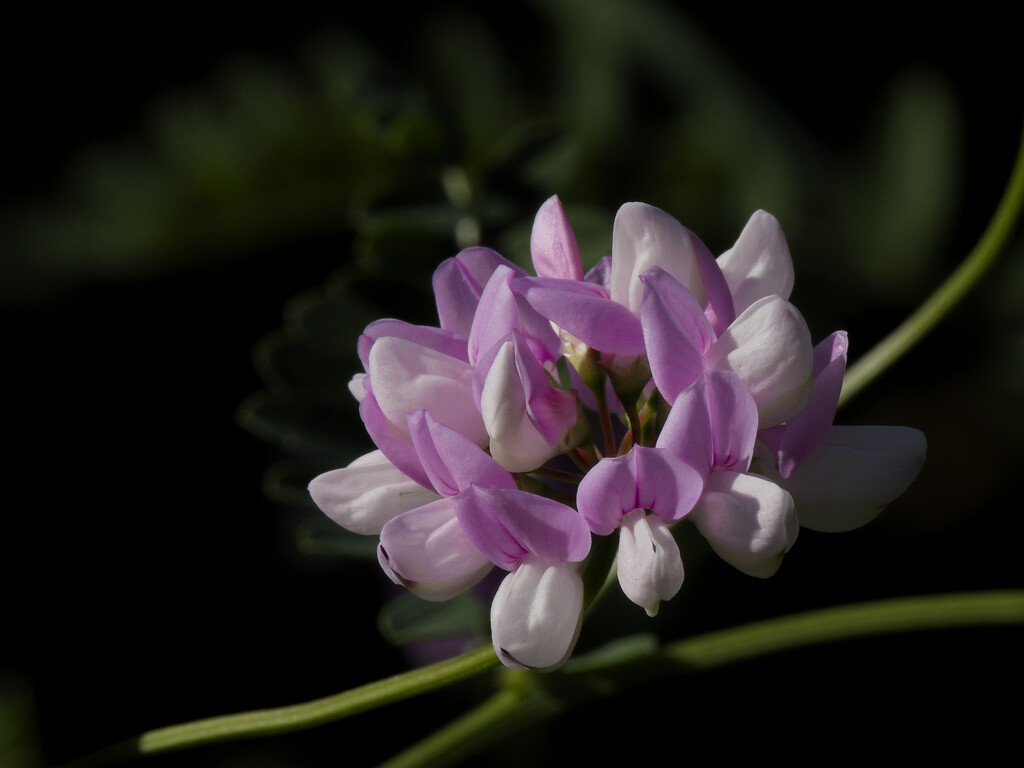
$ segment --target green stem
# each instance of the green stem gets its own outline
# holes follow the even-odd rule
[[[490,645],[453,658],[361,686],[338,694],[296,705],[211,718],[149,731],[138,738],[138,752],[143,753],[156,753],[218,741],[279,733],[310,727],[337,720],[371,709],[428,692],[473,676],[496,666],[498,661]]]
[[[1024,136],[1023,134],[1015,164],[1002,199],[983,235],[965,260],[935,292],[908,318],[847,371],[839,400],[840,407],[854,397],[925,336],[956,306],[990,268],[1012,232],[1017,218],[1024,203]]]
[[[782,617],[702,635],[665,646],[663,655],[685,664],[688,669],[709,669],[769,654],[821,643],[884,634],[975,626],[1024,624],[1024,590],[1007,590],[890,599],[854,605],[832,607],[786,617]]]

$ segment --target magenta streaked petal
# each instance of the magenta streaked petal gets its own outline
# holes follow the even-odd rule
[[[794,271],[789,249],[782,228],[774,215],[758,209],[750,218],[733,247],[719,256],[717,262],[732,294],[736,312],[741,313],[757,300],[774,294],[788,300],[794,284]]]
[[[594,265],[591,269],[587,271],[583,278],[584,281],[590,283],[598,285],[607,290],[609,289],[611,272],[611,256],[603,256]]]
[[[705,368],[705,353],[715,341],[715,335],[710,323],[696,299],[687,289],[668,273],[656,267],[641,277],[645,289],[641,313],[643,333],[652,375],[660,393],[671,404],[681,391],[692,384]]]
[[[848,347],[847,333],[838,330],[817,345],[813,352],[813,387],[810,399],[805,407],[785,424],[764,430],[759,437],[776,453],[778,469],[783,478],[787,478],[823,444],[832,425],[845,373]]]
[[[617,557],[617,576],[622,591],[632,602],[644,608],[648,615],[653,617],[657,614],[661,601],[671,599],[680,590],[684,577],[684,569],[678,546],[665,523],[658,516],[648,515],[642,510],[636,510],[624,516],[620,529]]]
[[[397,516],[387,523],[381,531],[378,559],[387,574],[427,599],[447,599],[473,585],[489,571],[492,564],[473,544],[465,534],[456,516],[452,499],[442,499]],[[424,585],[418,592],[415,585]]]
[[[438,496],[411,479],[394,466],[378,449],[360,457],[346,467],[330,471],[317,476],[309,483],[308,490],[315,503],[327,516],[346,529],[359,534],[377,535],[389,520],[402,513],[436,500]]]
[[[526,272],[490,248],[473,247],[465,249],[455,256],[442,262],[435,271],[432,280],[441,327],[463,338],[468,338],[475,313],[484,287],[495,270],[500,266],[508,267],[518,274],[526,274]]]
[[[736,311],[733,297],[726,279],[713,255],[707,247],[697,236],[693,234],[694,254],[700,277],[707,299],[705,314],[716,334],[720,334],[736,319]]]
[[[540,208],[535,218],[531,235],[530,247],[533,265],[538,276],[582,281],[583,273],[579,249],[575,236],[562,207],[559,198],[555,195],[548,199]]]
[[[800,523],[803,527],[826,532],[843,532],[862,526],[879,514],[883,508],[903,493],[918,474],[925,460],[927,446],[924,434],[914,428],[898,426],[832,426],[822,447],[781,483],[794,498]]]
[[[408,422],[411,439],[426,473],[437,492],[444,496],[453,496],[473,485],[496,488],[516,488],[515,482],[509,472],[498,465],[492,457],[459,432],[440,423],[424,410],[408,416]]]
[[[709,478],[704,494],[689,517],[718,555],[742,572],[755,577],[766,578],[774,574],[781,564],[783,556],[795,542],[799,528],[794,502],[789,493],[773,482],[757,475],[716,470]]]
[[[472,487],[453,499],[457,516],[468,537],[493,563],[507,570],[514,570],[529,554],[550,562],[578,562],[585,558],[590,548],[590,532],[581,515],[573,509],[556,501],[523,491]]]
[[[365,370],[369,373],[369,362],[370,352],[376,341],[383,338],[392,337],[406,340],[464,362],[468,362],[467,343],[465,337],[460,337],[445,329],[431,326],[415,325],[395,319],[380,319],[367,326],[357,343],[357,352]]]
[[[560,562],[547,562],[535,557],[529,557],[514,572],[507,575],[497,590],[491,606],[491,634],[495,652],[503,664],[511,668],[545,671],[561,666],[572,652],[579,634],[582,617],[583,585],[575,566]]]
[[[594,349],[619,355],[636,355],[644,352],[643,333],[640,322],[627,308],[611,300],[605,289],[598,285],[582,281],[557,280],[552,278],[520,278],[513,281],[513,290],[521,294],[544,317]]]

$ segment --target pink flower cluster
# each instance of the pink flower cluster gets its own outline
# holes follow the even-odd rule
[[[592,536],[618,536],[617,577],[624,594],[652,615],[682,587],[684,569],[670,526],[689,519],[722,558],[748,575],[772,576],[802,527],[824,531],[844,531],[867,523],[910,484],[924,462],[925,438],[911,427],[837,427],[832,424],[846,365],[847,334],[837,331],[816,345],[801,314],[789,301],[794,276],[788,246],[776,218],[761,210],[752,216],[732,248],[716,258],[695,235],[658,208],[639,203],[623,204],[615,218],[611,253],[584,275],[576,239],[556,196],[538,210],[531,239],[534,276],[487,248],[469,248],[440,264],[433,277],[439,326],[416,326],[392,318],[373,322],[357,341],[364,372],[350,383],[364,423],[378,450],[312,480],[309,491],[320,508],[343,528],[379,537],[378,562],[391,579],[427,600],[445,600],[477,584],[494,566],[507,572],[491,603],[493,648],[506,666],[550,670],[567,660],[579,633],[584,603],[580,565],[590,553]]]

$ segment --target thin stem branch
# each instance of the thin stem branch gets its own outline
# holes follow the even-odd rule
[[[143,734],[138,740],[138,752],[143,753],[161,752],[224,740],[286,732],[334,721],[397,701],[413,697],[465,679],[497,666],[498,661],[490,645],[453,658],[374,682],[337,694],[297,705],[247,712],[201,720],[154,730]]]
[[[1004,195],[989,224],[976,245],[964,261],[936,291],[909,317],[852,366],[846,374],[839,400],[840,407],[858,394],[932,330],[963,298],[977,283],[992,265],[1012,232],[1024,202],[1024,135],[1023,133],[1017,157]]]

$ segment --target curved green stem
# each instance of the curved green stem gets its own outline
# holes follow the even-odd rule
[[[155,753],[237,738],[267,735],[306,728],[337,720],[400,700],[416,696],[457,682],[497,666],[498,661],[490,645],[453,658],[365,685],[331,696],[296,705],[216,717],[150,731],[138,738],[138,752]]]
[[[983,235],[966,259],[935,292],[908,318],[847,371],[839,400],[840,407],[855,396],[932,330],[964,297],[990,268],[1012,232],[1017,218],[1024,203],[1024,135],[1022,135],[1017,157],[1004,195]]]

